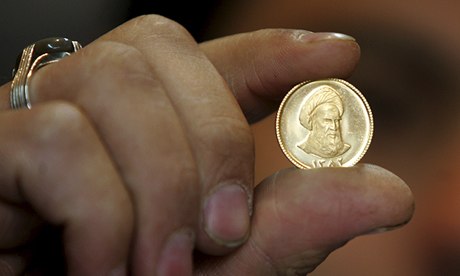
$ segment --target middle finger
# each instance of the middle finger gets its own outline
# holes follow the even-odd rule
[[[234,247],[244,241],[248,234],[252,190],[254,153],[252,137],[249,126],[238,104],[223,79],[189,34],[178,24],[160,16],[151,15],[138,18],[104,36],[104,40],[118,41],[132,45],[142,52],[153,69],[154,74],[159,77],[184,127],[196,161],[203,191],[202,222],[202,231],[198,232],[198,246],[204,251],[210,253],[221,253],[228,250],[218,246]]]

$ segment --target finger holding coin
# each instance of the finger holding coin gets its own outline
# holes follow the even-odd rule
[[[292,163],[299,168],[304,169],[323,167],[349,167],[355,165],[365,154],[371,142],[373,131],[373,119],[371,110],[366,100],[359,90],[349,83],[340,79],[326,79],[315,81],[306,81],[294,87],[286,96],[281,104],[277,115],[276,126],[277,137],[283,152]]]

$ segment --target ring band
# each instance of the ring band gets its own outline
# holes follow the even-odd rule
[[[48,38],[39,41],[25,48],[19,57],[13,70],[13,79],[10,94],[10,105],[12,109],[26,108],[30,109],[31,105],[29,91],[29,82],[33,73],[42,67],[49,64],[54,63],[64,58],[81,49],[83,47],[76,41],[72,41],[66,38]]]

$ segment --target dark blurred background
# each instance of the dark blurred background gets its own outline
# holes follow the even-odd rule
[[[92,41],[102,34],[131,18],[140,15],[152,13],[160,14],[175,20],[187,27],[197,40],[201,40],[214,10],[224,1],[219,0],[187,1],[161,0],[77,0],[1,0],[0,8],[0,84],[11,80],[11,70],[14,65],[17,56],[25,46],[46,37],[67,37],[71,39],[80,41],[84,45]]]

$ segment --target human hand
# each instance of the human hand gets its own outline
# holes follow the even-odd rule
[[[203,228],[203,210],[209,196],[222,179],[234,179],[247,193],[251,193],[252,165],[252,140],[246,123],[224,82],[208,60],[212,61],[234,90],[238,101],[250,119],[256,119],[273,105],[271,101],[281,96],[279,88],[290,86],[303,79],[347,75],[357,61],[357,45],[349,40],[329,39],[308,43],[308,39],[320,36],[296,32],[282,35],[271,34],[247,35],[249,39],[235,38],[232,43],[202,45],[205,56],[182,29],[159,17],[145,17],[129,23],[102,38],[74,56],[38,71],[32,83],[33,110],[15,112],[3,111],[5,131],[2,153],[10,159],[1,165],[3,189],[0,193],[8,203],[27,203],[48,222],[63,226],[69,271],[78,274],[110,271],[119,264],[130,263],[134,274],[146,274],[164,270],[190,271],[194,232],[198,249],[209,254],[225,254],[230,250],[221,244],[238,245],[245,239],[249,226],[249,217],[226,213],[229,205],[247,214],[248,205],[238,189],[229,189],[231,195],[210,205],[217,209],[212,222],[224,239],[208,234],[210,229]],[[274,60],[280,62],[283,58],[305,55],[305,59],[295,60],[286,59],[281,68],[271,67],[261,77],[249,73],[252,60],[223,59],[221,54],[239,44],[245,54],[253,42],[264,42],[278,38],[287,45],[268,47],[255,60],[258,67]],[[13,220],[4,221],[6,237],[2,248],[10,248],[30,238],[26,230],[21,237],[15,229],[29,229],[27,220],[9,205],[5,205],[4,212],[12,215]],[[2,88],[2,108],[7,109],[8,86]],[[132,255],[128,257],[132,228],[134,232]],[[322,66],[312,69],[310,64],[321,59]],[[293,78],[279,81],[278,77],[288,74]],[[401,223],[400,218],[391,213],[386,215]],[[264,93],[263,105],[255,101]],[[256,76],[268,82],[255,83]],[[168,238],[172,246],[164,248]]]
[[[351,168],[325,168],[309,170],[288,169],[282,170],[269,177],[257,186],[254,192],[254,214],[251,223],[251,234],[248,241],[234,253],[221,257],[214,257],[200,255],[197,259],[196,275],[303,275],[315,269],[331,252],[359,235],[380,233],[401,227],[409,221],[414,211],[414,203],[410,189],[401,179],[389,172],[374,165],[358,165]],[[204,43],[200,46],[229,83],[249,120],[254,121],[273,111],[285,93],[294,85],[306,79],[318,79],[330,77],[346,77],[353,69],[359,57],[355,43],[338,34],[310,34],[289,30],[265,30],[248,34],[243,34]]]

